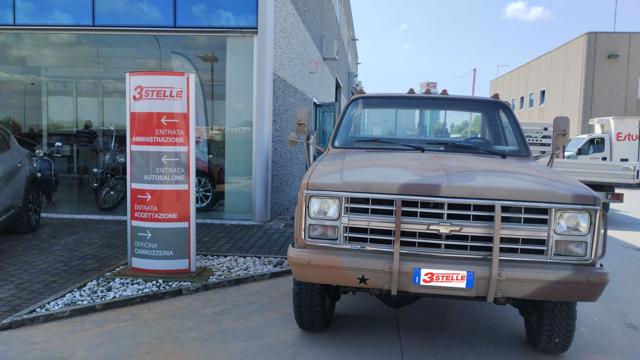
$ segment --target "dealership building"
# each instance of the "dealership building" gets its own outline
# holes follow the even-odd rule
[[[135,71],[184,71],[196,74],[196,135],[198,171],[215,189],[211,198],[212,204],[197,214],[202,221],[235,220],[267,221],[293,208],[298,185],[306,169],[304,149],[287,147],[287,135],[303,120],[309,130],[325,134],[332,129],[336,113],[356,90],[358,55],[349,0],[0,0],[0,123],[24,141],[48,149],[57,141],[63,142],[61,155],[54,158],[60,184],[52,202],[42,210],[51,216],[112,217],[124,218],[126,202],[111,211],[99,211],[90,175],[100,171],[121,172],[117,163],[122,157],[108,155],[126,152],[125,73]]]
[[[640,116],[640,33],[618,32],[588,32],[562,45],[491,81],[490,93],[499,93],[502,99],[509,101],[520,121],[550,123],[555,116],[568,116],[571,121],[571,136],[593,131],[589,123],[589,119],[598,117],[619,116]]]

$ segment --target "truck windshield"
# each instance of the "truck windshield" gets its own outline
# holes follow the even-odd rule
[[[576,152],[579,147],[585,142],[585,138],[581,137],[579,138],[574,138],[566,145],[565,150],[566,152],[570,152],[572,153]]]
[[[507,156],[531,156],[516,119],[506,104],[493,101],[483,101],[468,99],[421,96],[413,97],[372,97],[355,100],[350,104],[338,126],[333,143],[334,148],[385,149],[416,151],[431,151],[487,154]]]

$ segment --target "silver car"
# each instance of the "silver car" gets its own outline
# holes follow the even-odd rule
[[[17,231],[23,233],[33,232],[39,227],[41,215],[41,194],[38,184],[37,172],[34,166],[32,154],[20,146],[16,140],[9,131],[0,126],[0,229],[11,226]]]

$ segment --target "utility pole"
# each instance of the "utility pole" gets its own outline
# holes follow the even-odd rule
[[[476,80],[477,70],[478,69],[474,68],[473,69],[465,73],[458,77],[458,78],[462,78],[470,73],[474,74],[472,76],[472,88],[471,95],[474,96],[475,96],[475,90]]]
[[[472,96],[476,96],[475,95],[476,79],[477,69],[475,68],[473,68],[472,85]]]

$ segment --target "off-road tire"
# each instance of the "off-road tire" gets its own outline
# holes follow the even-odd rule
[[[28,182],[25,187],[25,191],[22,205],[16,214],[16,218],[13,224],[13,229],[19,233],[28,233],[36,231],[40,225],[42,205],[42,195],[38,186],[31,182]]]
[[[295,280],[293,282],[293,305],[294,315],[297,325],[303,330],[316,332],[326,330],[332,322],[335,312],[336,297],[332,292],[329,286],[317,284],[300,282]]]
[[[531,302],[523,312],[526,335],[531,346],[536,350],[544,353],[553,354],[558,354],[566,352],[571,345],[574,335],[576,326],[577,310],[576,302]]]

